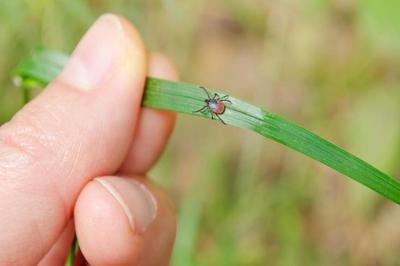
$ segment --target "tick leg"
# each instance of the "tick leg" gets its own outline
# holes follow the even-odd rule
[[[215,114],[220,121],[225,125],[226,125],[226,124],[218,114]]]
[[[200,109],[192,112],[194,113],[201,112],[205,110],[207,107],[208,109],[208,106],[204,106]]]
[[[206,109],[200,112],[205,115],[209,112],[209,109]]]
[[[227,102],[231,104],[233,103],[229,100],[225,99],[221,99],[222,102]]]
[[[229,95],[226,95],[222,97],[219,99],[223,102],[227,102],[231,104],[233,103],[229,100],[228,101]]]
[[[210,113],[211,114],[211,118],[214,119],[213,116],[213,115],[212,111],[208,108],[200,112],[202,113],[202,114],[208,117],[209,117],[208,114]]]
[[[211,110],[210,114],[211,112],[211,116],[212,120],[215,120],[214,115],[214,114]]]
[[[199,88],[203,89],[206,93],[208,97],[208,99],[211,99],[211,97],[208,91],[205,87],[201,86]]]
[[[219,98],[219,95],[216,93],[215,93],[213,98],[211,99],[216,100],[214,99]]]

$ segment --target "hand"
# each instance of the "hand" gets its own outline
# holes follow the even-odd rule
[[[174,241],[176,222],[172,204],[166,195],[145,177],[146,173],[153,165],[163,150],[175,122],[175,113],[140,107],[146,75],[172,79],[178,78],[175,69],[167,58],[159,54],[147,54],[139,33],[125,19],[112,15],[104,15],[96,21],[80,42],[67,65],[58,78],[0,129],[0,265],[63,265],[75,231],[84,257],[90,265],[167,265]]]

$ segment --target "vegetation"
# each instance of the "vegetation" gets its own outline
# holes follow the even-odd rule
[[[0,59],[0,66],[5,66],[6,71],[1,71],[0,115],[5,122],[17,108],[18,93],[9,83],[9,69],[40,41],[60,50],[70,51],[74,43],[96,15],[105,11],[124,13],[136,23],[151,48],[165,51],[178,62],[184,80],[188,80],[212,87],[228,88],[230,93],[284,115],[310,128],[390,173],[399,175],[400,136],[398,74],[398,51],[400,34],[392,24],[397,18],[394,0],[384,4],[371,0],[356,5],[341,1],[315,1],[282,1],[269,3],[241,1],[227,1],[211,5],[205,1],[175,2],[115,1],[112,5],[98,1],[90,5],[79,2],[60,1],[60,6],[56,6],[50,1],[30,1],[27,7],[19,6],[23,1],[1,3],[0,12],[11,12],[15,17],[0,14],[5,31],[0,31],[7,38],[0,38],[0,46],[6,55]],[[396,255],[400,237],[396,221],[399,217],[396,205],[353,183],[338,177],[336,173],[298,154],[242,131],[236,131],[203,121],[182,117],[172,141],[164,157],[151,175],[172,191],[180,207],[180,229],[174,256],[174,265],[354,265],[395,265],[400,262]],[[160,32],[155,25],[165,25]]]

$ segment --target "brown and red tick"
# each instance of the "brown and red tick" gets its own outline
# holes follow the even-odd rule
[[[199,87],[201,88],[205,91],[207,95],[207,99],[204,100],[206,104],[206,105],[201,108],[201,109],[194,111],[194,113],[199,112],[205,115],[208,111],[211,115],[211,117],[214,121],[214,114],[223,124],[227,124],[221,119],[220,115],[222,115],[225,111],[225,102],[232,104],[232,103],[229,99],[228,101],[229,96],[227,95],[220,97],[216,92],[213,97],[212,99],[209,93],[205,87]]]

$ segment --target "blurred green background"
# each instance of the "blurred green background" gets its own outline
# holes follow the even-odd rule
[[[390,174],[400,177],[400,3],[396,0],[292,0],[268,1],[256,0],[188,1],[166,0],[151,1],[139,0],[90,1],[64,0],[5,0],[0,2],[0,124],[8,120],[21,106],[19,91],[12,84],[12,69],[39,44],[69,53],[85,31],[98,15],[107,12],[122,14],[132,21],[139,29],[149,50],[158,50],[170,56],[177,64],[182,80],[221,90],[291,119],[334,142]],[[373,192],[300,154],[251,133],[210,121],[181,115],[174,134],[165,154],[150,175],[168,190],[176,202],[179,215],[179,229],[172,266],[198,265],[400,265],[400,208]]]

